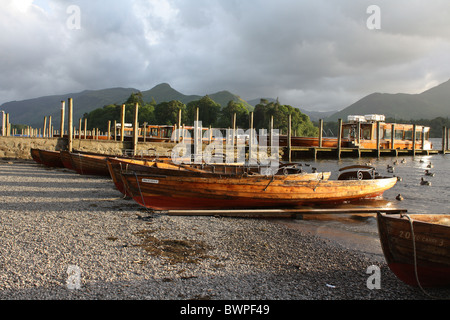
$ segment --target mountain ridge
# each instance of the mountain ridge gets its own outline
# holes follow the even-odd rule
[[[396,119],[409,120],[432,119],[438,117],[450,117],[450,79],[444,82],[421,93],[416,94],[398,93],[384,93],[376,92],[368,95],[327,118],[327,121],[335,121],[340,118],[345,120],[348,115],[381,114]]]
[[[33,127],[41,127],[45,116],[51,116],[54,127],[59,127],[61,112],[61,101],[66,101],[66,111],[68,98],[73,98],[73,118],[75,123],[83,117],[84,113],[88,113],[98,108],[111,104],[121,104],[125,102],[132,93],[141,92],[145,102],[150,102],[154,99],[158,103],[174,100],[178,100],[186,104],[192,101],[201,99],[204,96],[198,95],[185,95],[172,88],[168,83],[161,83],[148,90],[143,91],[133,88],[127,88],[119,87],[94,90],[84,90],[80,92],[45,96],[18,101],[12,101],[4,103],[0,108],[10,115],[10,122],[13,124],[20,124],[29,125]],[[231,100],[237,101],[242,103],[250,110],[254,110],[252,106],[238,96],[225,90],[207,95],[212,99],[223,107]]]
[[[160,83],[152,88],[144,91],[134,88],[117,87],[95,90],[86,89],[80,92],[46,96],[18,101],[5,102],[0,108],[10,115],[10,123],[29,125],[36,128],[41,127],[45,116],[52,116],[52,122],[55,128],[59,126],[60,118],[61,101],[67,101],[69,97],[74,99],[74,123],[82,118],[84,113],[88,113],[109,104],[123,104],[132,93],[141,92],[145,102],[151,102],[153,98],[157,103],[174,100],[178,100],[186,104],[192,101],[201,99],[204,95],[186,95],[174,89],[167,83]],[[397,119],[408,120],[433,119],[437,117],[450,117],[450,79],[419,94],[395,93],[385,93],[375,92],[366,96],[338,112],[312,111],[297,107],[301,112],[307,114],[313,122],[322,119],[331,122],[340,118],[346,120],[347,116],[353,114],[363,115],[368,114],[380,114]],[[262,98],[247,101],[226,90],[206,95],[224,107],[231,100],[243,103],[251,112]],[[269,101],[277,101],[271,98],[265,99]]]

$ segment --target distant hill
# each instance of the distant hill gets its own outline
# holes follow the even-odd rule
[[[146,91],[142,91],[142,95],[145,102],[151,102],[153,98],[157,103],[166,102],[174,100],[177,100],[185,104],[191,101],[200,99],[202,96],[194,95],[185,95],[179,92],[172,88],[169,84],[165,83],[160,83],[162,84],[157,85],[151,89]]]
[[[87,90],[77,93],[71,93],[59,95],[45,96],[37,98],[20,101],[13,101],[5,103],[0,108],[10,114],[10,122],[13,124],[20,124],[29,125],[36,128],[42,127],[44,116],[52,116],[52,123],[55,128],[59,128],[60,118],[61,101],[66,101],[66,122],[68,113],[67,105],[68,98],[73,98],[74,104],[74,125],[78,125],[78,120],[82,118],[84,113],[88,113],[94,110],[110,104],[123,104],[131,94],[141,91],[135,88],[111,88],[100,90]],[[186,104],[192,101],[201,99],[202,95],[185,95],[175,90],[168,83],[162,83],[149,90],[142,91],[143,98],[145,102],[151,102],[153,98],[157,103],[174,100],[178,100]],[[230,100],[237,101],[243,103],[250,110],[254,110],[252,106],[238,96],[226,91],[222,91],[208,95],[209,97],[222,106],[226,106]]]
[[[337,112],[335,111],[312,111],[301,108],[297,108],[304,114],[305,114],[309,116],[311,121],[317,121],[320,119],[325,119],[331,116]],[[248,103],[252,105],[253,107],[260,103],[262,99],[253,99],[248,101]],[[270,102],[268,103],[277,101],[275,100],[277,99],[269,98],[262,98]]]
[[[420,94],[409,94],[399,93],[395,94],[379,93],[374,93],[367,96],[344,109],[330,116],[326,121],[335,121],[340,118],[346,120],[348,115],[383,114],[387,117],[406,120],[433,119],[437,117],[450,117],[450,80],[447,81]]]
[[[66,101],[66,107],[65,115],[67,120],[68,112],[68,99],[73,97],[74,125],[78,124],[78,119],[82,118],[83,114],[112,103],[123,103],[133,92],[137,92],[137,89],[127,88],[111,88],[102,90],[87,90],[77,93],[71,93],[59,95],[46,96],[37,98],[20,101],[13,101],[3,104],[1,108],[10,114],[10,122],[13,124],[20,124],[29,125],[36,128],[42,127],[44,116],[52,116],[52,123],[55,128],[59,128],[61,113],[61,101]]]

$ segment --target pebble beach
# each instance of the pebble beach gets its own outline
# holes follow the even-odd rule
[[[405,285],[389,270],[382,257],[347,248],[334,241],[267,219],[185,216],[169,216],[163,213],[156,214],[141,207],[118,192],[109,178],[79,175],[67,169],[48,168],[29,160],[2,159],[0,165],[0,300],[264,300],[399,300],[448,299],[450,290],[433,289],[428,296],[422,290]],[[372,270],[380,270],[378,282],[371,281]]]

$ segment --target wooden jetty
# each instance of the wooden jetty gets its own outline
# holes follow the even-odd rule
[[[291,119],[289,114],[289,123],[287,135],[280,135],[278,149],[286,161],[302,158],[328,158],[339,159],[343,157],[359,158],[364,157],[432,155],[450,153],[449,146],[449,130],[443,126],[441,149],[433,149],[429,140],[430,134],[430,128],[421,125],[409,124],[385,123],[384,118],[376,118],[383,115],[350,116],[347,122],[343,124],[342,119],[338,119],[339,133],[336,137],[323,137],[323,119],[319,121],[319,137],[299,137],[292,134]],[[139,104],[135,103],[133,124],[125,124],[125,105],[122,105],[121,120],[108,121],[108,133],[100,134],[98,128],[88,132],[86,118],[84,122],[84,131],[82,127],[82,119],[79,119],[78,129],[74,126],[73,111],[73,98],[68,98],[68,121],[67,126],[68,132],[64,131],[64,121],[66,102],[61,100],[61,124],[59,133],[53,129],[51,116],[44,118],[44,128],[36,129],[29,127],[22,132],[22,136],[36,139],[36,143],[32,143],[34,149],[39,143],[39,139],[50,139],[58,137],[65,142],[57,149],[72,151],[75,138],[80,148],[83,140],[96,140],[103,145],[113,141],[122,142],[117,149],[126,150],[131,150],[130,155],[136,155],[151,148],[155,150],[155,144],[161,144],[162,148],[171,149],[173,144],[182,141],[191,141],[184,134],[193,130],[197,132],[198,128],[186,126],[181,122],[181,113],[179,112],[177,123],[171,126],[163,125],[150,125],[146,123],[139,125],[138,119],[139,109]],[[8,113],[2,112],[2,127],[1,134],[2,138],[17,134],[12,132]],[[233,144],[242,138],[237,135],[236,118],[235,113],[232,122],[232,136]],[[253,152],[251,139],[243,137],[247,140],[241,144],[245,146],[245,153],[250,158]],[[249,132],[253,135],[253,112],[250,116]],[[268,137],[272,139],[273,121],[272,116]],[[210,144],[213,138],[206,139],[202,135],[202,144]],[[172,140],[172,133],[176,133],[174,142]],[[197,116],[196,121],[200,121],[197,109]],[[202,132],[208,128],[200,128]],[[89,142],[84,144],[90,146]]]
[[[290,161],[294,158],[312,158],[316,159],[320,157],[336,158],[347,157],[361,158],[362,157],[401,156],[429,155],[442,153],[445,154],[449,152],[448,147],[449,130],[443,127],[442,150],[433,149],[429,140],[430,128],[413,124],[405,124],[385,123],[383,115],[368,115],[366,116],[349,116],[349,121],[344,124],[340,118],[338,121],[339,133],[337,138],[326,138],[322,137],[323,125],[323,120],[319,120],[319,137],[295,137],[291,135],[291,131],[289,128],[287,137],[281,139],[280,145],[284,147],[284,151],[285,159]]]

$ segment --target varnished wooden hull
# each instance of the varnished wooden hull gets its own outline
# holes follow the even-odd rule
[[[319,138],[317,137],[292,137],[291,140],[291,146],[308,147],[319,147]],[[338,144],[338,139],[336,138],[322,138],[322,147],[327,148],[337,148]],[[279,141],[279,146],[287,146],[287,140],[288,142],[287,136],[280,136]],[[342,145],[345,145],[346,142],[342,142]]]
[[[59,151],[41,150],[39,150],[39,156],[41,163],[49,167],[56,167],[63,168],[64,166],[61,160],[60,153]]]
[[[63,164],[65,168],[72,170],[74,170],[74,168],[72,164],[71,155],[69,151],[60,151],[60,157]]]
[[[122,179],[128,191],[136,202],[146,207],[157,210],[186,209],[217,209],[250,208],[289,207],[320,203],[339,202],[379,196],[386,190],[395,185],[397,178],[392,178],[365,180],[332,181],[300,177],[295,175],[281,176],[217,177],[219,178],[175,177],[133,173],[122,173]]]
[[[127,159],[121,158],[109,158],[107,161],[108,170],[115,186],[121,193],[127,196],[132,197],[127,191],[123,183],[121,176],[121,172],[125,171],[136,172],[145,172],[155,174],[166,174],[181,175],[183,171],[187,174],[190,174],[192,171],[183,170],[180,166],[177,171],[175,166],[168,171],[167,169],[170,168],[170,163],[161,162],[157,162],[150,160]]]
[[[88,175],[109,176],[110,174],[108,169],[107,162],[108,156],[96,155],[76,153],[71,153],[71,161],[73,169],[78,173],[82,175]]]
[[[201,178],[233,177],[253,175],[258,174],[257,168],[248,167],[233,165],[225,165],[221,164],[215,165],[176,165],[167,160],[165,162],[146,160],[115,158],[108,158],[108,165],[110,174],[118,190],[127,195],[121,176],[121,172],[135,172],[141,174],[148,174],[164,176],[196,177]],[[331,172],[321,172],[301,175],[297,175],[297,179],[302,178],[306,180],[317,179],[327,180],[330,176]]]
[[[386,261],[389,267],[398,278],[407,284],[412,286],[435,287],[450,286],[450,224],[441,224],[444,218],[450,223],[450,215],[409,215],[413,222],[411,227],[411,222],[406,216],[378,214],[377,218],[380,241]],[[414,253],[416,256],[416,261],[414,258]],[[416,275],[416,266],[417,268],[417,278]]]
[[[31,154],[32,159],[37,163],[40,164],[42,164],[42,162],[40,158],[39,151],[39,149],[31,148],[30,152]]]

